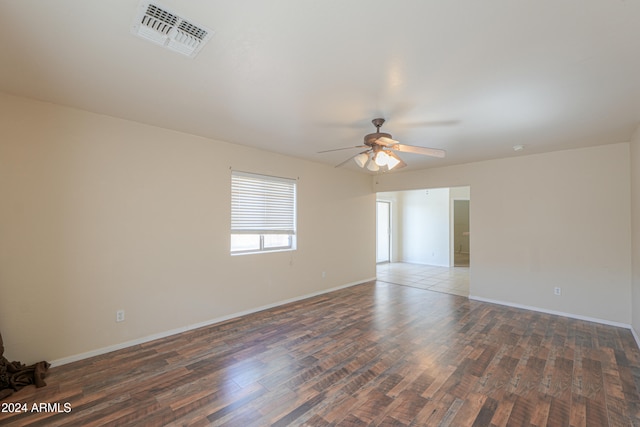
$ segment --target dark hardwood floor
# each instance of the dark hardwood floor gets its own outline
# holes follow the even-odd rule
[[[463,297],[374,281],[105,355],[50,369],[46,388],[27,387],[4,401],[28,403],[61,403],[60,412],[0,413],[0,424],[10,426],[205,425],[252,426],[274,425],[345,426],[377,425],[390,426],[640,426],[640,353],[629,330],[469,300]],[[63,403],[69,403],[71,411],[65,414]]]

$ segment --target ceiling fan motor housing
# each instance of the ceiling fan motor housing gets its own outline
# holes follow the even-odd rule
[[[375,133],[369,134],[364,137],[364,141],[365,145],[372,147],[376,145],[376,140],[377,142],[378,138],[385,137],[391,139],[393,138],[390,134],[381,132],[377,132]]]

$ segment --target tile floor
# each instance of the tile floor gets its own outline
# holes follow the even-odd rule
[[[391,283],[434,291],[469,297],[469,267],[444,267],[405,263],[385,263],[377,265],[377,280]]]

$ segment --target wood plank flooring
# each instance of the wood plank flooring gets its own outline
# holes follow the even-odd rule
[[[27,387],[3,402],[27,402],[28,413],[0,413],[1,426],[208,426],[360,426],[369,425],[392,426],[640,426],[640,353],[629,330],[469,300],[463,297],[382,282],[371,282],[86,360],[50,369],[46,388]],[[61,403],[60,411],[30,412],[33,403]],[[68,403],[72,411],[65,413],[63,403]]]

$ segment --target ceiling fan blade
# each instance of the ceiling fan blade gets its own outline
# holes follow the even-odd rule
[[[318,154],[320,153],[324,153],[338,151],[351,149],[358,148],[364,148],[367,146],[363,145],[358,145],[360,146],[355,146],[339,148],[335,149],[326,150],[317,152]]]
[[[439,149],[415,146],[400,144],[396,144],[390,147],[390,148],[397,151],[402,152],[425,155],[440,158],[444,158],[446,154],[446,151]]]
[[[396,144],[399,144],[399,142],[390,138],[386,137],[380,137],[376,139],[376,143],[378,143],[385,146],[390,147]]]
[[[346,160],[335,166],[335,168],[342,166],[347,163],[351,160],[355,158],[357,156],[361,154],[367,153],[371,151],[372,150],[366,150],[362,152],[354,155],[346,159]]]

